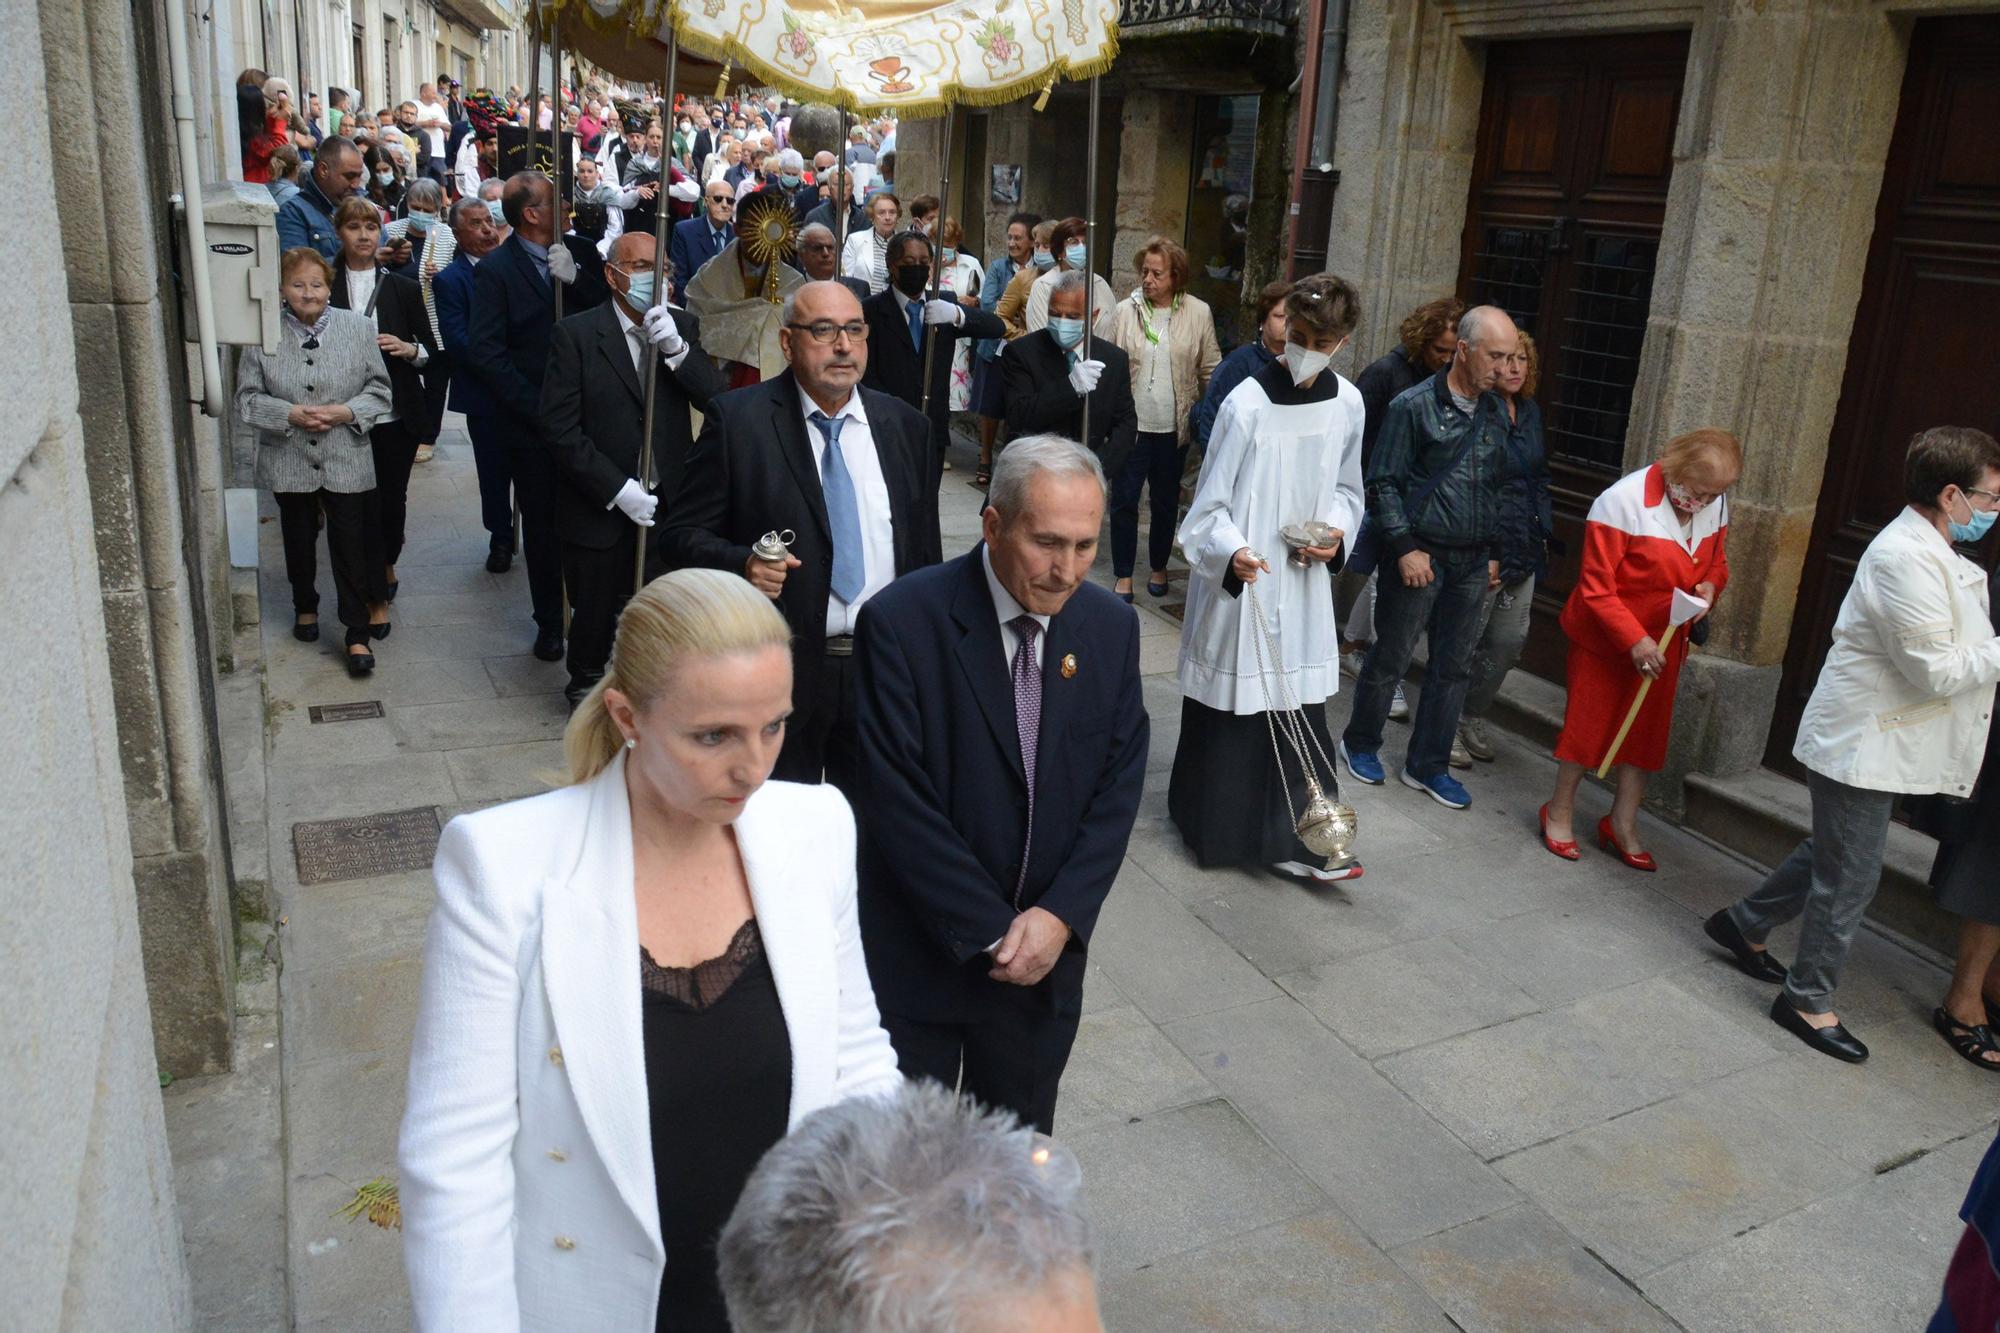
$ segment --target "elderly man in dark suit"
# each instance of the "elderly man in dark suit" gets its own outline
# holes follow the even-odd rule
[[[1049,300],[1049,325],[1007,344],[1001,358],[1006,421],[1011,435],[1053,431],[1081,440],[1084,396],[1089,397],[1089,444],[1108,475],[1115,475],[1136,441],[1137,423],[1126,353],[1100,336],[1083,345],[1086,278],[1080,271],[1059,277]]]
[[[571,613],[566,694],[573,708],[605,672],[618,614],[634,590],[635,540],[646,540],[661,504],[671,513],[692,441],[690,409],[705,412],[727,385],[699,345],[698,323],[691,313],[653,301],[654,235],[628,232],[613,242],[607,267],[612,300],[591,311],[562,320],[555,328],[541,399],[541,426],[557,465],[556,522]],[[646,366],[658,377],[652,443],[657,488],[649,492],[641,482]],[[657,542],[648,541],[647,578],[663,573]]]
[[[501,234],[484,202],[473,196],[454,201],[447,214],[456,246],[452,261],[435,274],[432,285],[441,345],[430,366],[431,375],[448,379],[448,407],[464,416],[476,466],[483,525],[490,536],[486,565],[488,572],[503,573],[510,569],[515,547],[511,494],[512,474],[506,450],[495,422],[493,401],[480,377],[469,370],[474,269],[500,242]]]
[[[1006,326],[995,314],[926,292],[931,277],[932,249],[928,238],[917,232],[902,232],[890,238],[885,252],[890,286],[862,304],[870,330],[870,355],[864,384],[928,412],[936,466],[940,476],[949,438],[949,391],[951,367],[958,339],[1003,338]],[[928,403],[925,398],[926,347],[935,342],[931,356]]]
[[[1119,871],[1142,793],[1150,733],[1140,685],[1138,622],[1113,593],[1087,582],[1105,504],[1104,475],[1094,456],[1070,439],[1042,434],[1013,441],[995,463],[980,547],[954,560],[899,581],[864,609],[856,654],[862,785],[859,906],[864,947],[882,1018],[906,1076],[934,1078],[1052,1133],[1057,1090],[1081,1014],[1085,953],[1099,910]]]
[[[469,366],[493,400],[495,424],[507,450],[518,501],[536,632],[533,652],[544,661],[560,660],[564,652],[561,555],[555,529],[556,468],[539,426],[541,389],[556,314],[555,288],[563,285],[565,314],[600,305],[608,293],[596,247],[583,237],[557,237],[557,198],[552,180],[536,171],[510,176],[502,190],[502,211],[513,232],[474,270]]]
[[[855,623],[861,608],[895,579],[941,559],[937,501],[925,422],[915,409],[860,385],[869,349],[860,304],[846,288],[825,282],[804,284],[785,298],[780,343],[790,369],[771,380],[717,396],[686,467],[680,491],[672,502],[663,545],[668,567],[703,566],[740,572],[779,604],[794,632],[794,712],[773,776],[786,781],[831,782],[853,797],[857,764],[852,676]],[[759,558],[751,549],[766,532],[795,532],[790,554],[781,562]]]
[[[735,190],[719,179],[704,186],[702,214],[675,223],[670,235],[669,250],[673,299],[678,302],[686,301],[686,287],[703,265],[721,253],[736,237],[734,228]]]

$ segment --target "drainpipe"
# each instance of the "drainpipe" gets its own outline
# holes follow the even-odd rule
[[[1337,121],[1339,77],[1342,65],[1349,0],[1332,0],[1332,11],[1328,13],[1328,0],[1309,0],[1304,48],[1305,62],[1296,85],[1299,97],[1289,209],[1287,255],[1297,255],[1301,224],[1330,225],[1330,219],[1318,219],[1318,209],[1307,206],[1306,174],[1309,168],[1320,178],[1329,178]],[[1317,242],[1305,248],[1314,254],[1324,254],[1324,242]],[[1330,195],[1330,182],[1323,192]]]
[[[206,417],[223,417],[222,384],[205,229],[205,212],[196,142],[192,80],[185,16],[179,0],[165,0],[165,22],[170,67],[171,101],[182,187],[186,200],[184,212],[190,252],[190,280],[194,300],[202,377],[201,406]]]

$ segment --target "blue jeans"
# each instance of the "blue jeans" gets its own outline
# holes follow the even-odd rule
[[[1141,432],[1117,476],[1112,479],[1109,509],[1113,575],[1119,579],[1133,577],[1136,556],[1138,508],[1142,489],[1150,489],[1149,570],[1166,570],[1177,526],[1177,513],[1185,454],[1175,433]]]
[[[1471,659],[1480,631],[1480,614],[1488,578],[1488,558],[1481,547],[1431,550],[1433,581],[1421,589],[1404,584],[1397,563],[1386,554],[1377,581],[1375,640],[1365,658],[1343,742],[1350,751],[1379,752],[1393,691],[1408,670],[1419,637],[1429,632],[1430,658],[1404,767],[1411,776],[1423,780],[1444,772],[1470,678]]]

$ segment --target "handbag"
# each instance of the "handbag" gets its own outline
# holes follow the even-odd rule
[[[1379,565],[1381,550],[1381,525],[1372,514],[1366,514],[1351,546],[1343,570],[1364,577],[1375,572]],[[1479,418],[1477,414],[1458,450],[1443,469],[1431,476],[1418,490],[1405,510],[1412,524],[1436,490],[1463,460],[1477,441]]]

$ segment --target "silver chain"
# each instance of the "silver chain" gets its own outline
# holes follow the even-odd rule
[[[1288,677],[1283,673],[1281,648],[1264,615],[1256,580],[1245,585],[1256,633],[1253,640],[1262,690],[1266,701],[1265,718],[1288,809],[1295,822],[1301,815],[1293,803],[1278,737],[1280,732],[1296,757],[1310,789],[1321,785],[1311,756],[1315,753],[1330,776],[1334,768],[1305,719]],[[1265,659],[1267,645],[1278,682],[1278,699],[1272,698],[1271,673]]]

